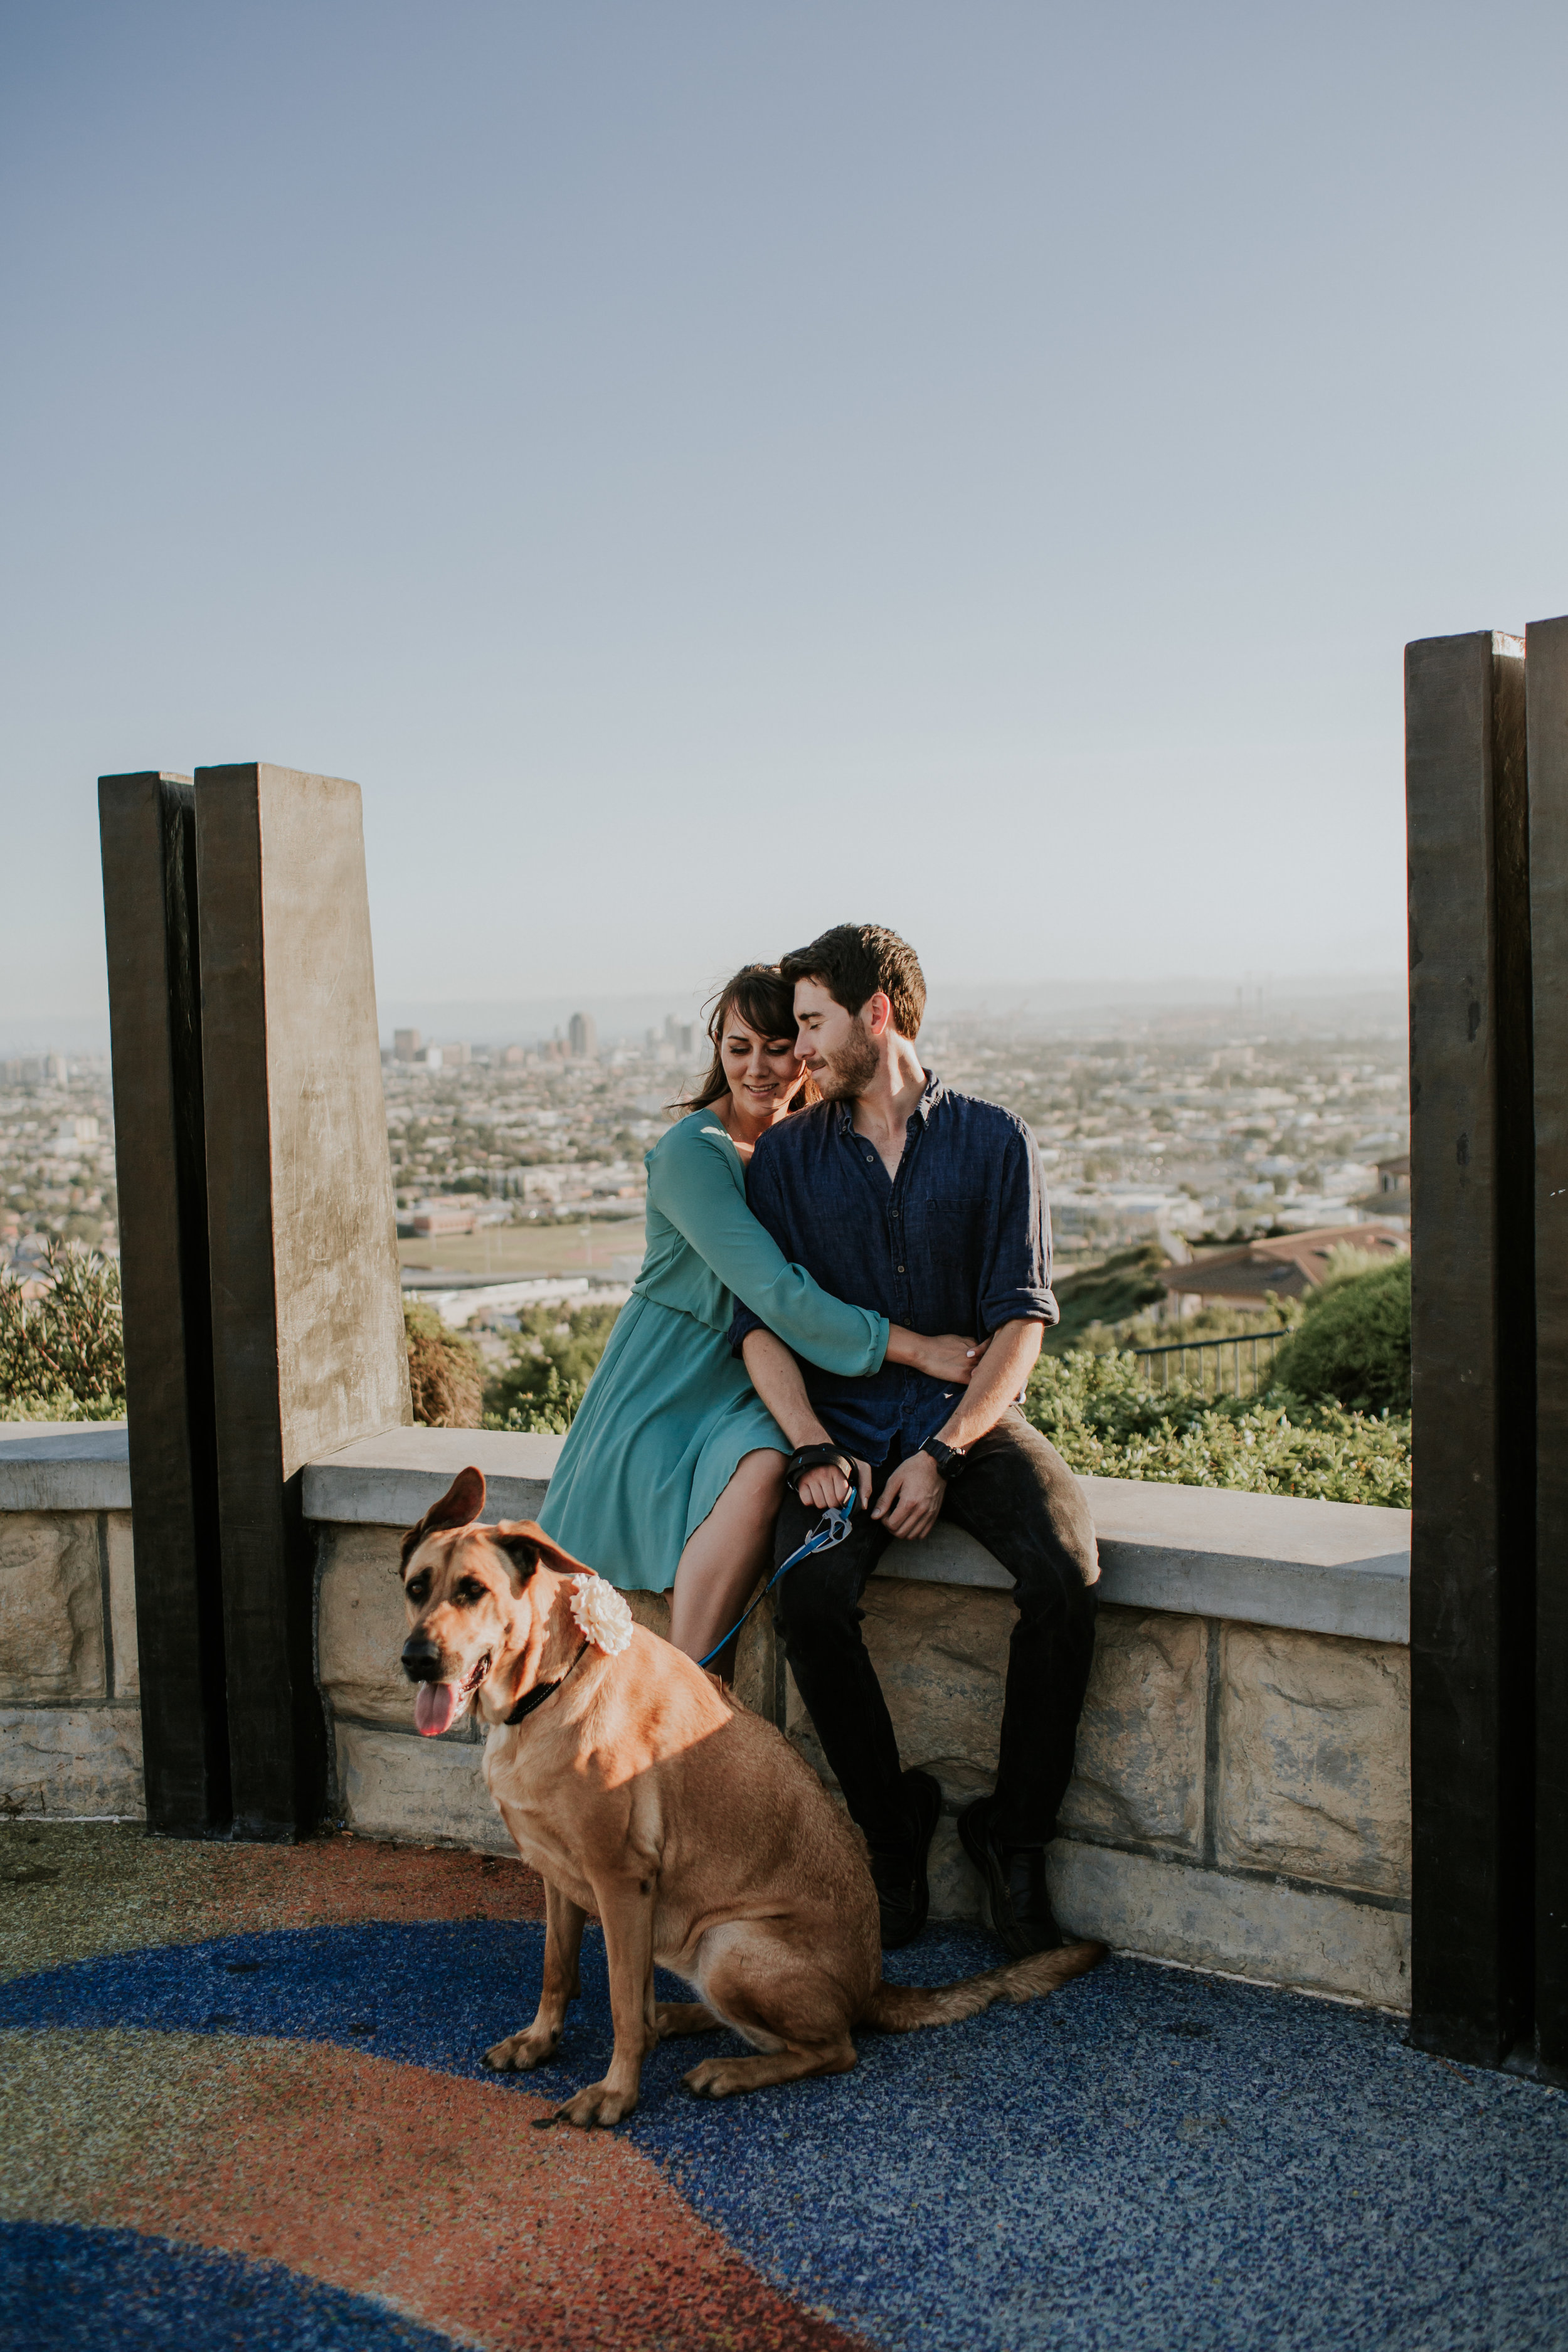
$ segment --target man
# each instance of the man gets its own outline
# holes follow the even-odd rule
[[[937,1780],[921,1770],[901,1771],[889,1711],[859,1630],[862,1591],[889,1539],[924,1539],[942,1516],[972,1532],[1014,1578],[1018,1617],[1011,1639],[995,1790],[960,1814],[959,1835],[987,1886],[994,1924],[1016,1958],[1065,1941],[1051,1911],[1043,1860],[1069,1775],[1092,1649],[1098,1566],[1093,1531],[1083,1493],[1054,1448],[1024,1420],[1016,1404],[1058,1309],[1050,1289],[1047,1222],[1037,1151],[1026,1126],[999,1107],[950,1091],[915,1054],[926,989],[914,950],[879,926],[840,925],[786,958],[802,1055],[825,1099],[762,1137],[747,1174],[749,1205],[785,1253],[830,1292],[922,1332],[971,1331],[986,1345],[966,1390],[901,1367],[851,1380],[805,1367],[743,1307],[731,1328],[754,1385],[796,1453],[775,1538],[778,1562],[799,1547],[826,1505],[843,1501],[852,1464],[862,1493],[847,1540],[789,1570],[775,1615],[791,1668],[849,1810],[867,1837],[889,1949],[918,1934],[928,1912],[927,1853],[942,1802]]]

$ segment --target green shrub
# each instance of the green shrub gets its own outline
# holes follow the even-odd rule
[[[524,1433],[565,1434],[585,1393],[585,1382],[563,1378],[553,1362],[536,1358],[531,1363],[505,1372],[489,1388],[483,1424],[486,1428]]]
[[[1377,1418],[1295,1398],[1276,1388],[1261,1398],[1208,1398],[1191,1389],[1147,1390],[1133,1357],[1079,1353],[1039,1360],[1022,1408],[1077,1473],[1408,1507],[1410,1500],[1409,1423],[1404,1419]]]
[[[1308,1299],[1300,1329],[1280,1349],[1274,1367],[1274,1384],[1312,1400],[1331,1400],[1352,1411],[1409,1413],[1411,1400],[1411,1317],[1410,1261],[1407,1255],[1363,1270],[1331,1265],[1325,1284]]]
[[[557,1310],[546,1307],[528,1310],[511,1344],[511,1360],[506,1370],[491,1380],[485,1391],[485,1427],[534,1433],[562,1434],[567,1430],[602,1355],[619,1310],[616,1307],[588,1306],[562,1318]]]
[[[21,1283],[10,1274],[0,1275],[0,1420],[102,1421],[122,1418],[126,1410],[120,1269],[97,1253],[58,1241],[50,1243],[41,1271],[47,1286],[39,1297],[26,1302]]]

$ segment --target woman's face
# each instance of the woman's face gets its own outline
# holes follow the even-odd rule
[[[721,1038],[721,1061],[733,1099],[752,1117],[765,1119],[786,1109],[805,1081],[805,1067],[796,1055],[795,1036],[788,1034],[770,1038],[759,1034],[733,1007],[726,1018]]]

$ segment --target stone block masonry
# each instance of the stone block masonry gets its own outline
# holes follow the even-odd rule
[[[44,1424],[0,1424],[0,1816],[55,1813],[96,1817],[141,1817],[144,1805],[130,1490],[121,1432],[110,1433],[122,1458],[107,1464],[84,1455],[81,1430]],[[43,1508],[52,1484],[76,1507]]]
[[[1405,1515],[1390,1511],[1091,1479],[1103,1573],[1096,1656],[1071,1782],[1050,1864],[1063,1922],[1127,1950],[1399,2008],[1408,2001],[1409,1823]],[[309,1465],[302,1495],[316,1559],[315,1662],[330,1749],[330,1814],[367,1836],[506,1853],[509,1843],[482,1783],[477,1724],[434,1741],[418,1738],[398,1658],[405,1631],[397,1570],[399,1538],[468,1460],[485,1469],[493,1516],[534,1517],[542,1505],[560,1441],[399,1427]],[[26,1691],[26,1774],[48,1811],[130,1811],[136,1742],[120,1622],[130,1620],[129,1520],[122,1508],[48,1510],[49,1486],[78,1506],[129,1501],[105,1464],[90,1494],[82,1460],[45,1462],[47,1440],[20,1428],[0,1446],[0,1572],[14,1598],[0,1688]],[[945,1799],[932,1858],[933,1913],[941,1919],[979,1916],[980,1890],[955,1836],[957,1810],[991,1784],[1013,1612],[1008,1580],[973,1541],[941,1528],[924,1546],[892,1546],[866,1593],[866,1630],[907,1762],[932,1769]],[[824,1763],[762,1609],[742,1641],[738,1685],[744,1702],[782,1725],[819,1771]],[[89,1534],[102,1524],[111,1570],[93,1613]],[[666,1596],[630,1594],[637,1619],[659,1633],[668,1626]],[[107,1457],[124,1438],[106,1429],[88,1442]],[[111,1691],[96,1661],[113,1655]]]

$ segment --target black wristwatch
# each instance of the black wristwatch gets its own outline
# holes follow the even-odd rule
[[[933,1435],[926,1440],[918,1450],[929,1455],[933,1461],[942,1477],[950,1482],[961,1475],[969,1463],[966,1449],[949,1446],[939,1437]]]

